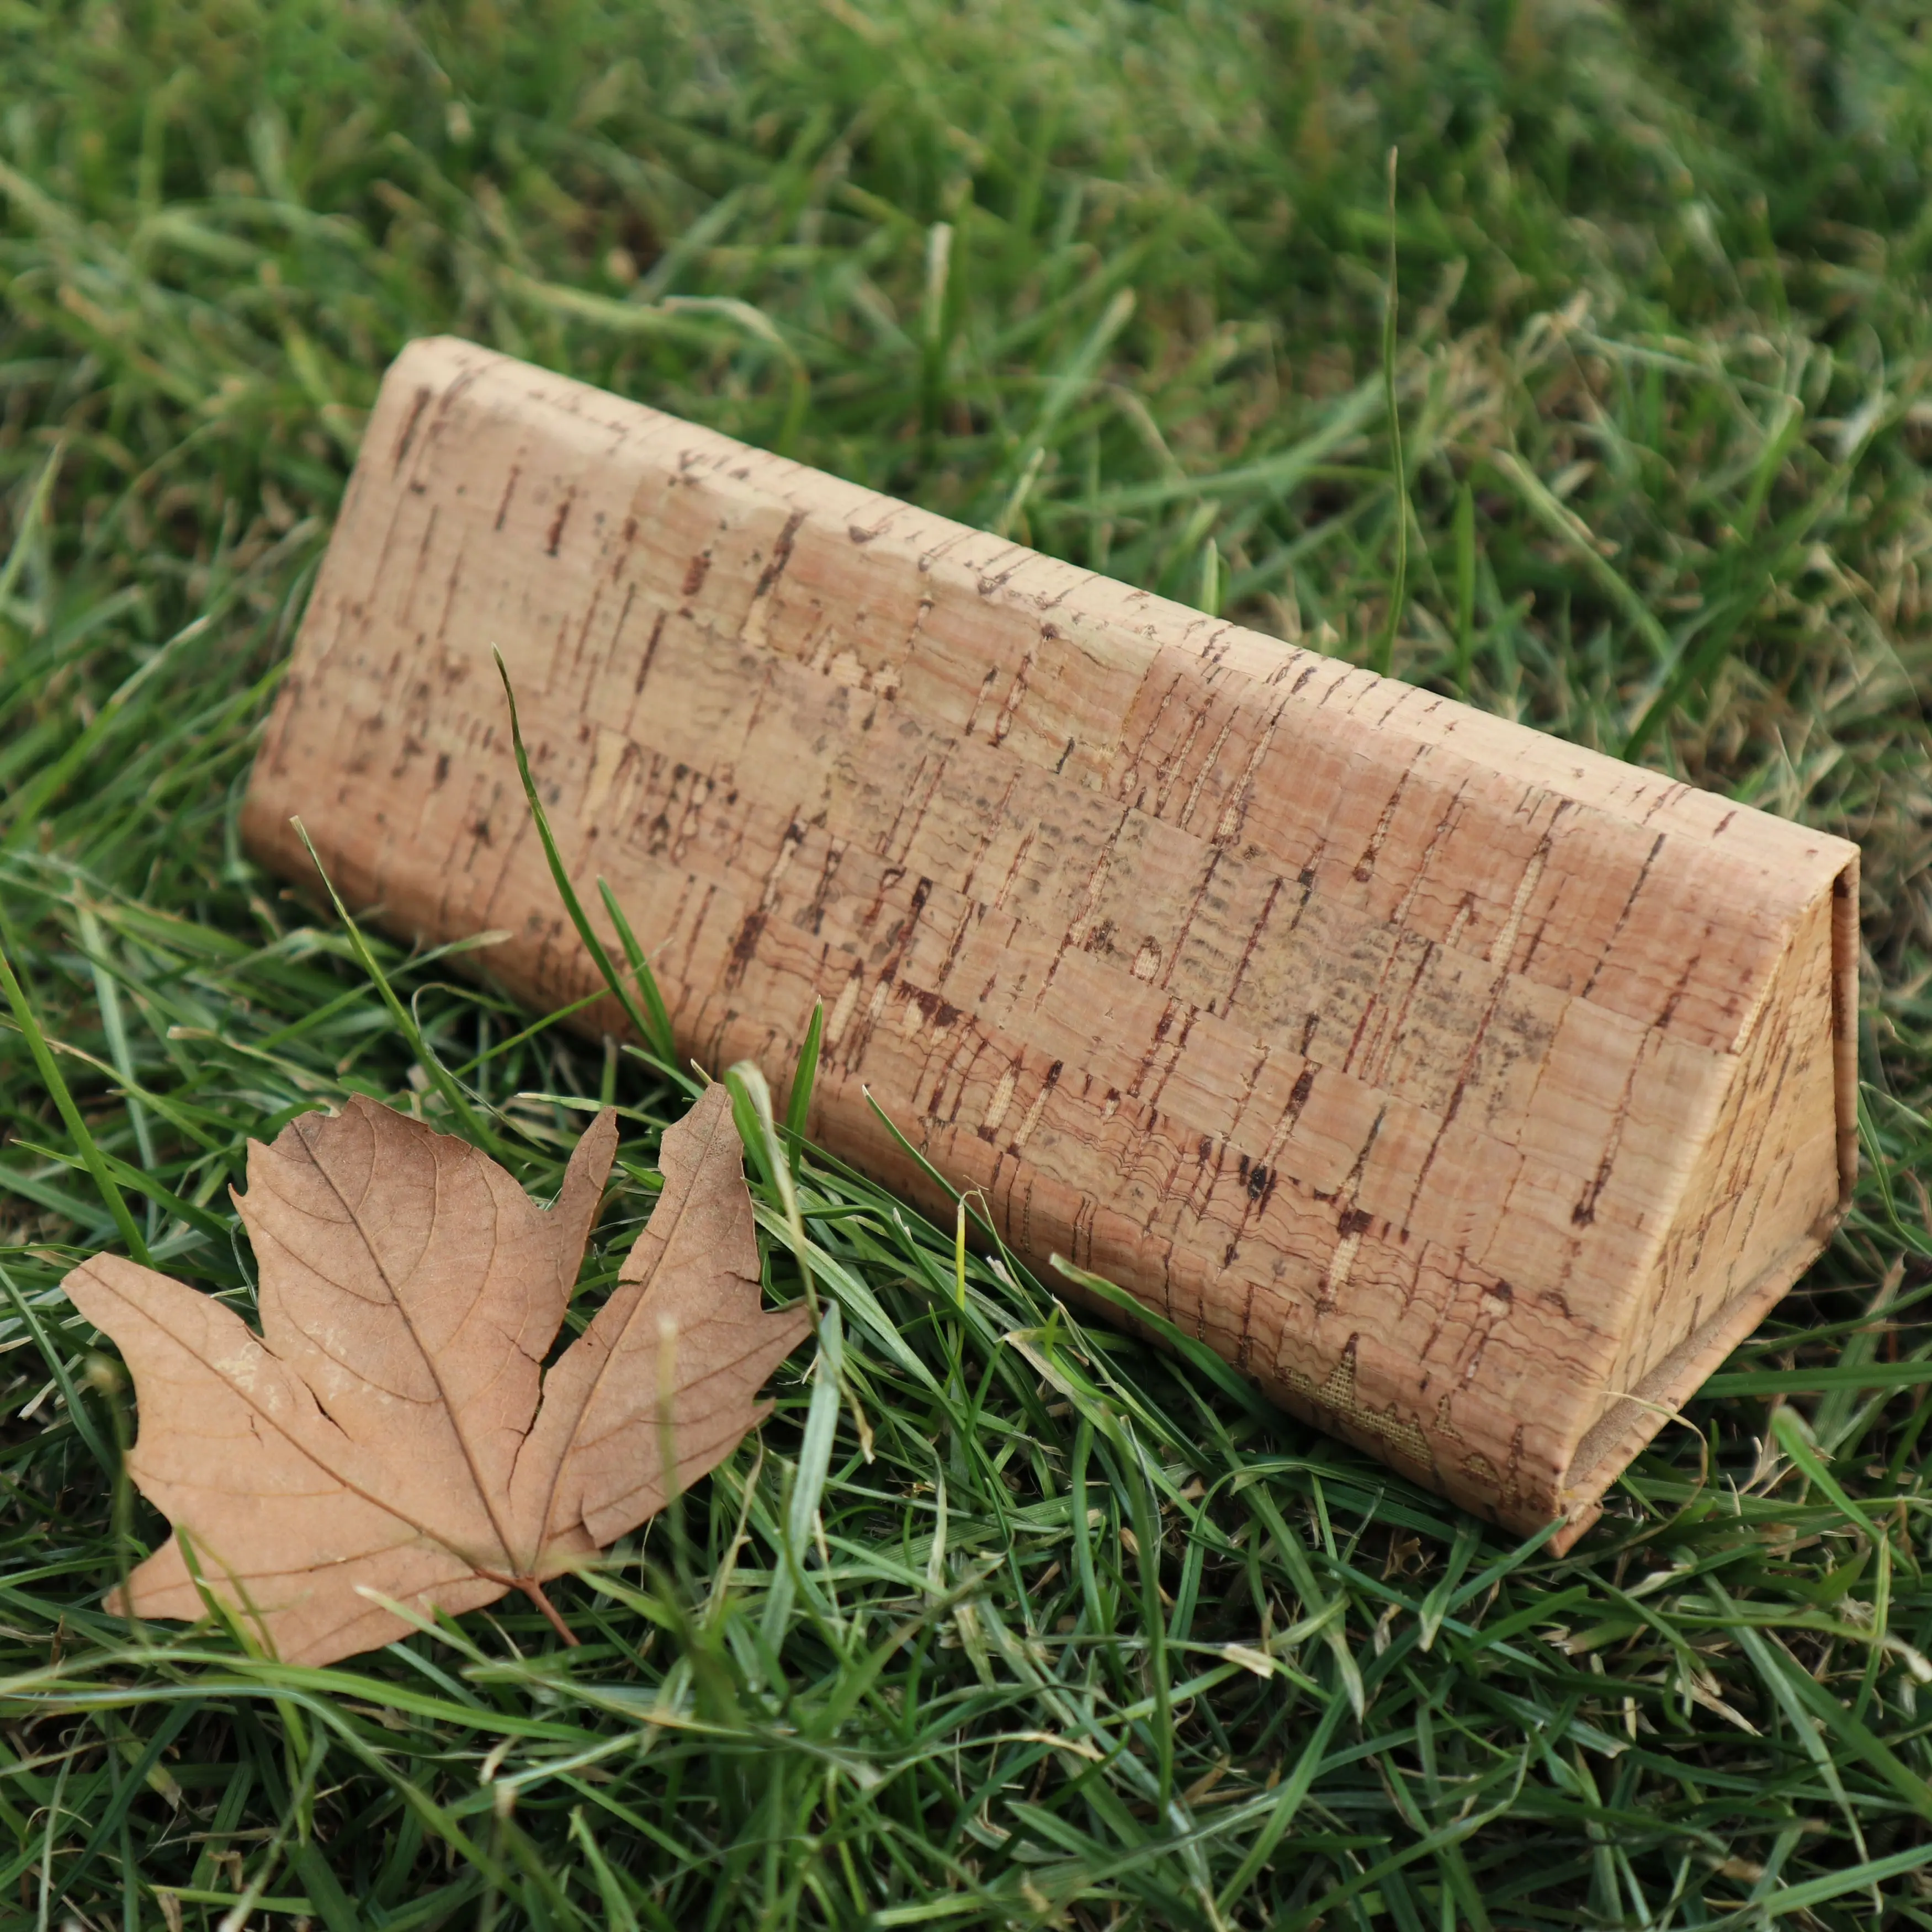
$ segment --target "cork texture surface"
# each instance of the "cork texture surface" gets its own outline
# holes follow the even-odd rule
[[[813,1137],[928,1206],[932,1190],[872,1111],[867,1089],[950,1184],[980,1191],[1006,1239],[1042,1269],[1064,1254],[1208,1341],[1286,1406],[1509,1527],[1586,1522],[1600,1491],[1818,1250],[1850,1181],[1856,848],[1150,596],[470,344],[415,344],[388,377],[256,765],[244,820],[251,848],[293,878],[314,874],[286,821],[299,814],[344,896],[408,938],[510,929],[486,970],[539,1009],[584,996],[597,982],[560,905],[520,793],[491,646],[508,664],[536,776],[573,877],[608,879],[654,962],[681,1048],[710,1068],[755,1059],[782,1094],[815,1000],[826,1011]]]

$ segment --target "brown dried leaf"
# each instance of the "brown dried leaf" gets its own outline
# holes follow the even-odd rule
[[[359,1096],[336,1116],[303,1115],[268,1146],[250,1143],[248,1193],[236,1196],[260,1263],[260,1336],[210,1296],[115,1256],[96,1256],[66,1277],[74,1305],[118,1343],[135,1378],[142,1424],[129,1468],[178,1533],[132,1575],[131,1606],[141,1616],[194,1619],[205,1608],[182,1549],[185,1534],[205,1582],[287,1661],[319,1664],[390,1642],[412,1626],[362,1592],[370,1590],[420,1612],[461,1613],[521,1588],[553,1616],[540,1586],[644,1520],[666,1501],[661,1448],[669,1438],[681,1489],[713,1467],[764,1414],[756,1391],[808,1327],[803,1311],[764,1312],[751,1202],[725,1089],[712,1086],[662,1140],[663,1192],[605,1306],[546,1375],[541,1365],[562,1322],[617,1143],[614,1115],[602,1114],[580,1138],[555,1205],[540,1210],[499,1166],[469,1144]]]

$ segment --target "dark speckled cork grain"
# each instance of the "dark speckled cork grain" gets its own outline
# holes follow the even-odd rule
[[[932,1190],[867,1106],[868,1090],[950,1182],[981,1192],[1010,1242],[1040,1267],[1062,1253],[1202,1337],[1286,1406],[1502,1526],[1579,1534],[1628,1460],[1797,1278],[1836,1224],[1855,1169],[1855,847],[1162,600],[490,352],[442,338],[412,344],[389,373],[253,777],[244,825],[253,850],[293,878],[314,876],[288,820],[298,814],[344,896],[409,939],[510,928],[488,971],[539,1009],[590,993],[596,974],[564,917],[522,800],[490,646],[501,647],[518,692],[535,775],[574,878],[609,879],[656,966],[681,1048],[712,1068],[748,1057],[782,1084],[818,999],[824,1043],[809,1129],[823,1144],[926,1205]],[[608,1000],[581,1018],[592,1032],[621,1024]]]

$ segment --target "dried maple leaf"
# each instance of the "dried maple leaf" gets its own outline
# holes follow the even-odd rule
[[[66,1277],[74,1305],[118,1343],[134,1376],[141,1420],[130,1471],[178,1532],[130,1580],[131,1607],[144,1616],[196,1618],[205,1609],[181,1547],[185,1534],[207,1587],[242,1613],[284,1660],[319,1664],[388,1642],[412,1626],[361,1592],[368,1588],[418,1611],[460,1613],[520,1588],[564,1630],[540,1586],[650,1516],[666,1501],[661,1447],[669,1436],[681,1488],[712,1468],[761,1417],[758,1388],[808,1327],[804,1311],[764,1312],[752,1212],[726,1090],[713,1085],[662,1139],[663,1191],[604,1309],[545,1374],[542,1364],[562,1322],[616,1145],[614,1117],[604,1113],[581,1138],[555,1205],[539,1210],[503,1169],[470,1144],[360,1097],[335,1116],[304,1115],[248,1156],[248,1192],[236,1197],[258,1256],[261,1335],[208,1295],[117,1256],[96,1256]]]

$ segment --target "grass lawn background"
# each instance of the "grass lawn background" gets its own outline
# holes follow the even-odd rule
[[[0,934],[16,982],[0,1079],[0,1926],[64,1928],[974,1927],[1932,1927],[1932,1594],[1921,1433],[1932,1412],[1926,1094],[1932,1066],[1931,560],[1932,28],[1917,0],[864,0],[390,7],[338,0],[0,5]],[[428,958],[376,951],[411,1021],[400,1027],[340,925],[248,862],[233,828],[250,755],[382,366],[411,334],[456,331],[1125,578],[1858,838],[1865,850],[1864,1180],[1831,1254],[1613,1492],[1606,1520],[1564,1562],[1508,1543],[1354,1452],[1237,1400],[1206,1371],[1070,1318],[855,1179],[807,1160],[804,1219],[837,1321],[778,1375],[773,1420],[671,1516],[556,1593],[583,1649],[511,1604],[327,1672],[286,1668],[216,1628],[129,1627],[100,1598],[164,1530],[119,1475],[130,1392],[56,1286],[74,1259],[136,1234],[166,1268],[250,1310],[253,1262],[227,1201],[248,1137],[358,1090],[442,1118],[430,1054],[495,1114],[524,1183],[543,1193],[597,1098],[626,1107],[624,1161],[572,1320],[593,1309],[650,1206],[655,1135],[683,1101],[630,1054],[586,1048]],[[800,1292],[769,1188],[772,1292]]]

